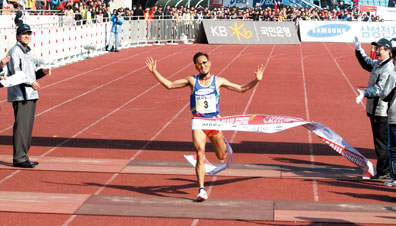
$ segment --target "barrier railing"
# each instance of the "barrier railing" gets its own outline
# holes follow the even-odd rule
[[[101,23],[57,27],[50,24],[46,26],[42,25],[32,26],[33,34],[30,46],[34,55],[42,58],[45,63],[54,67],[105,53],[105,48],[109,39],[111,27],[111,22]],[[189,43],[197,38],[201,21],[194,20],[152,19],[154,20],[126,20],[123,25],[121,37],[120,48],[126,48],[144,46],[155,44],[168,44]],[[396,33],[394,23],[388,22],[374,22],[370,23],[364,22],[326,21],[302,21],[298,25],[301,41],[338,42],[351,42],[354,36],[358,36],[362,42],[369,42],[383,38],[394,38]],[[268,22],[238,21],[232,22],[233,31],[227,30],[230,26],[225,19],[217,21],[210,20],[203,20],[204,25],[213,26],[207,29],[206,39],[222,44],[227,43],[232,39],[238,39],[238,44],[246,43],[251,44],[254,38],[259,38],[256,44],[261,43],[271,43],[276,41],[280,44],[288,43],[294,35],[290,36],[287,31],[293,31],[292,26],[284,22]],[[8,33],[0,33],[0,58],[5,56],[9,49],[16,44],[16,29],[10,29]]]
[[[79,25],[74,24],[62,27],[51,24],[32,25],[33,34],[30,46],[34,55],[41,58],[46,64],[54,67],[105,53],[105,48],[108,43],[111,27],[111,22],[100,23]],[[126,20],[123,25],[121,37],[120,48],[125,48],[150,45],[153,44],[176,44],[180,41],[188,42],[194,40],[198,33],[199,22],[191,20],[189,21],[181,20]],[[15,45],[16,41],[16,34],[15,28],[7,31],[7,33],[0,33],[0,57],[4,57],[11,47]]]

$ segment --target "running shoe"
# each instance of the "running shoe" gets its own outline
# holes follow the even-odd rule
[[[387,180],[391,179],[390,174],[378,175],[378,174],[370,178],[372,179],[383,180],[387,179]]]
[[[204,188],[202,186],[200,189],[199,187],[199,192],[197,196],[197,201],[202,202],[200,201],[204,201],[209,198],[208,197],[208,196]]]
[[[396,187],[396,180],[390,179],[390,180],[385,182],[384,184],[385,186]]]

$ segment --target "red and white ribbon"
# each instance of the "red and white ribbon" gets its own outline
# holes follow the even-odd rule
[[[211,175],[217,174],[219,172],[227,168],[231,165],[233,158],[233,151],[227,140],[224,137],[224,140],[226,144],[226,152],[228,157],[227,158],[226,163],[220,165],[216,167],[216,166],[211,163],[205,158],[204,162],[205,168],[205,172]],[[196,166],[197,158],[197,156],[195,155],[184,155],[184,156],[189,163],[194,167]]]
[[[314,122],[307,122],[300,118],[284,116],[262,115],[240,115],[236,116],[229,116],[218,118],[193,118],[191,122],[192,124],[192,129],[218,130],[229,131],[259,132],[266,133],[274,133],[299,126],[303,126],[314,133],[333,149],[341,155],[348,159],[351,162],[363,169],[363,179],[368,179],[376,174],[376,169],[371,162],[367,159],[358,151],[349,144],[340,136],[329,128],[320,123]],[[214,174],[228,167],[232,163],[228,160],[227,163],[215,168],[211,168],[207,173]],[[230,156],[232,162],[232,153]]]

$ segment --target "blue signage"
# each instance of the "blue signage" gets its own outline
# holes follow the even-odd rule
[[[341,35],[349,31],[352,28],[348,25],[344,24],[329,24],[325,25],[319,26],[318,27],[311,29],[308,33],[309,36],[312,37],[320,38],[331,37]]]
[[[263,7],[263,9],[267,7],[274,8],[275,2],[275,0],[253,0],[253,7],[256,8],[258,4],[262,9]]]

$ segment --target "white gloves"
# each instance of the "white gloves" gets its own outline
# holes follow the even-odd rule
[[[358,89],[356,90],[360,93],[359,94],[356,98],[356,102],[357,104],[361,103],[363,99],[365,96],[365,90],[362,90]]]
[[[361,45],[357,36],[355,36],[354,39],[354,45],[356,50],[359,50],[361,47]]]

